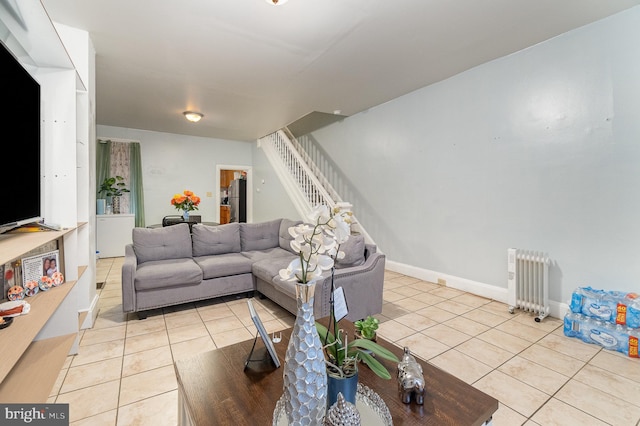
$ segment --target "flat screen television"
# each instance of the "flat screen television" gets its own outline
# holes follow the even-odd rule
[[[40,220],[42,203],[41,182],[41,90],[40,85],[22,65],[8,48],[0,40],[0,68],[2,76],[0,80],[1,94],[0,126],[5,136],[2,145],[1,155],[3,160],[0,169],[0,180],[3,184],[3,192],[0,204],[0,234],[21,225]]]

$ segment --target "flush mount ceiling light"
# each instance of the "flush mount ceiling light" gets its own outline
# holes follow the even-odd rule
[[[199,121],[203,118],[203,114],[202,114],[198,112],[188,111],[183,112],[183,113],[186,119],[194,123]]]
[[[267,3],[273,5],[277,6],[285,4],[288,0],[265,0]]]

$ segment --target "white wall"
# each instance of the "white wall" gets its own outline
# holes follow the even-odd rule
[[[270,163],[265,155],[263,150],[257,146],[257,143],[253,143],[253,156],[254,190],[253,198],[254,206],[254,222],[261,222],[284,217],[292,220],[301,219],[296,209]]]
[[[640,85],[640,6],[565,34],[515,54],[491,62],[356,115],[311,134],[309,138],[329,159],[329,174],[345,200],[352,202],[357,216],[391,261],[427,272],[493,286],[506,293],[506,250],[510,247],[548,251],[553,261],[551,299],[565,303],[577,285],[638,292],[640,240]]]
[[[160,224],[164,216],[182,214],[169,204],[172,196],[187,189],[202,197],[198,212],[191,213],[202,215],[202,221],[216,222],[218,215],[216,201],[220,191],[216,186],[216,164],[252,165],[252,144],[245,142],[181,135],[166,133],[99,125],[97,129],[98,138],[114,138],[140,141],[145,205],[145,225]],[[209,191],[212,197],[206,196]]]

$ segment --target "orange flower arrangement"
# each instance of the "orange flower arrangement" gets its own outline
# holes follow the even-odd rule
[[[175,194],[171,200],[171,204],[179,210],[188,211],[198,210],[198,206],[202,200],[191,191],[186,190],[181,194]]]

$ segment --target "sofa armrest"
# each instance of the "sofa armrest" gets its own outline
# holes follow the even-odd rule
[[[347,268],[336,269],[334,275],[334,288],[342,287],[347,301],[349,313],[346,318],[350,321],[354,321],[365,318],[369,315],[382,313],[385,262],[386,258],[384,254],[368,251],[365,262],[361,265]],[[320,317],[328,316],[330,311],[331,274],[330,272],[317,282],[316,287],[321,286],[321,306],[315,306],[321,312]],[[316,298],[320,295],[316,289]]]
[[[136,312],[136,296],[134,284],[135,280],[135,274],[137,267],[137,257],[133,248],[133,244],[127,244],[125,247],[125,258],[122,267],[122,274],[121,278],[122,284],[122,304],[123,312]]]

